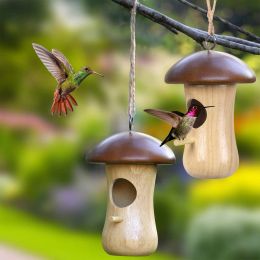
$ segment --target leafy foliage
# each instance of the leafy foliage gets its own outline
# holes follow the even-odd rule
[[[79,157],[75,149],[75,146],[69,142],[65,140],[59,139],[61,140],[56,140],[51,143],[44,144],[40,146],[33,146],[26,148],[23,152],[23,156],[19,160],[17,168],[17,177],[21,182],[24,189],[27,194],[27,198],[35,198],[37,194],[38,194],[49,189],[50,185],[54,185],[58,183],[62,183],[67,182],[71,180],[73,169],[75,166],[75,161],[77,157]]]
[[[187,251],[188,259],[194,260],[196,259],[205,260],[209,259],[220,260],[253,259],[260,259],[260,253],[259,243],[260,237],[260,211],[248,211],[237,208],[232,208],[218,207],[209,209],[198,216],[192,221],[187,237]]]
[[[5,44],[15,46],[19,44],[21,40],[31,35],[37,34],[41,26],[43,21],[48,15],[48,1],[34,0],[2,0],[0,3],[0,28],[1,40],[0,44]]]

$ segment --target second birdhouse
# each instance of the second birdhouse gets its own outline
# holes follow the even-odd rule
[[[155,251],[157,247],[158,240],[153,208],[153,196],[156,174],[156,164],[171,164],[175,162],[175,156],[168,146],[160,147],[160,141],[148,135],[136,132],[124,132],[112,136],[100,143],[91,153],[87,160],[93,163],[106,163],[107,180],[108,188],[108,201],[105,225],[103,230],[102,239],[103,247],[109,254],[120,255],[148,255]]]
[[[215,107],[207,110],[207,119],[202,125],[197,128],[193,128],[188,137],[192,142],[185,145],[183,160],[184,166],[186,170],[191,176],[199,178],[222,178],[230,175],[239,167],[239,158],[234,131],[234,109],[236,89],[236,83],[249,83],[255,81],[255,76],[253,71],[247,67],[245,63],[233,56],[225,53],[214,51],[201,51],[184,58],[170,68],[165,77],[166,83],[184,83],[186,102],[188,107],[192,100],[196,100],[205,106],[212,105]]]

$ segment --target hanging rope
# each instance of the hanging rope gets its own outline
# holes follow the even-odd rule
[[[213,5],[211,7],[211,0],[206,0],[207,5],[207,9],[208,27],[208,36],[205,41],[205,42],[202,43],[202,46],[207,50],[211,50],[215,48],[216,44],[216,40],[214,26],[213,22],[214,18],[214,14],[216,6],[216,4],[217,0],[215,0],[213,1]],[[209,40],[211,38],[213,38],[213,43],[210,43]]]
[[[210,0],[206,0],[207,4],[207,9],[208,9],[207,13],[208,23],[208,34],[213,36],[215,32],[214,30],[214,26],[213,22],[215,9],[216,8],[216,4],[217,0],[214,0],[212,8],[211,6],[211,2]]]
[[[130,63],[129,82],[129,99],[128,104],[129,124],[129,131],[133,130],[132,129],[134,117],[136,112],[135,95],[135,59],[136,53],[135,55],[136,49],[135,31],[136,17],[136,12],[137,0],[133,0],[133,6],[131,12],[130,28],[131,32],[131,39],[130,58]]]

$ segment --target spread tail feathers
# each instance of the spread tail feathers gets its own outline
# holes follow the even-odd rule
[[[73,105],[76,106],[77,104],[76,100],[70,95],[72,94],[62,95],[61,96],[59,89],[57,89],[54,93],[54,97],[51,109],[52,114],[56,114],[55,113],[60,115],[64,114],[67,115],[68,110],[73,111]]]
[[[162,146],[168,142],[177,138],[172,135],[172,129],[169,134],[167,136],[162,142],[160,145],[161,146]]]

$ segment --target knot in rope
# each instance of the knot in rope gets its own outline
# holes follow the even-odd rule
[[[211,7],[211,2],[210,0],[206,0],[207,5],[207,9],[208,27],[208,35],[205,40],[202,44],[203,48],[207,50],[211,50],[215,48],[216,44],[216,42],[215,31],[213,22],[214,18],[214,14],[216,6],[216,4],[217,0],[214,0],[213,4]],[[213,43],[211,43],[209,42],[210,38],[213,38]]]

